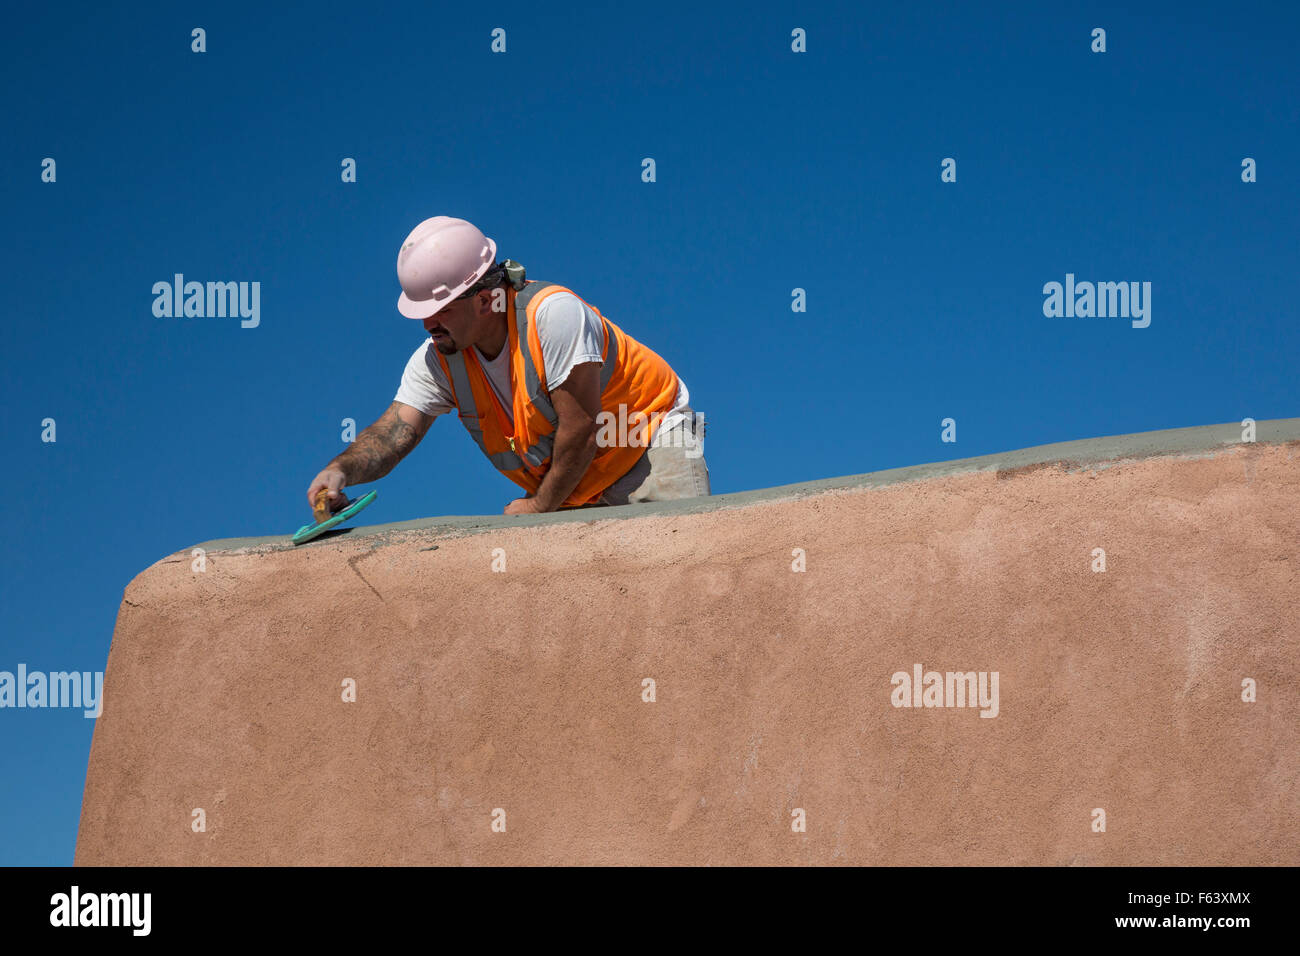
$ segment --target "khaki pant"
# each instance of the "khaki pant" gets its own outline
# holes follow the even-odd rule
[[[703,455],[704,419],[687,407],[687,417],[670,428],[659,440],[666,443],[649,447],[632,468],[605,491],[599,500],[581,507],[596,507],[709,496],[711,492],[708,468]]]

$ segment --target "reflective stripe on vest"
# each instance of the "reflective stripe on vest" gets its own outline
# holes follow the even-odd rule
[[[501,471],[508,471],[524,467],[523,463],[517,455],[509,451],[493,454],[487,451],[471,386],[462,356],[458,352],[452,355],[443,355],[451,372],[453,388],[456,398],[461,420],[484,455]]]
[[[506,472],[522,468],[525,461],[537,468],[551,457],[554,445],[554,429],[558,427],[558,417],[546,391],[542,389],[528,339],[527,305],[535,294],[556,283],[536,281],[528,283],[515,297],[515,318],[518,346],[522,354],[525,368],[525,389],[529,400],[552,426],[552,432],[539,437],[535,444],[520,455],[513,451],[491,454],[487,451],[473,394],[463,356],[458,351],[450,355],[443,355],[451,372],[452,382],[461,419],[480,449],[498,470]],[[618,338],[605,328],[608,346],[600,373],[600,393],[604,394],[618,361]]]

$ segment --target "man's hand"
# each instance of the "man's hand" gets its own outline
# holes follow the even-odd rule
[[[513,500],[504,508],[504,514],[509,515],[514,515],[536,513],[543,513],[543,509],[540,508],[535,498],[531,497],[526,497]]]
[[[309,506],[314,509],[317,493],[322,489],[327,489],[329,494],[330,513],[335,513],[347,504],[347,497],[343,490],[347,483],[345,474],[334,465],[329,465],[318,474],[309,487],[307,494]]]

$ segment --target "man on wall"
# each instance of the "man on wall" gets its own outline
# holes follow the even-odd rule
[[[710,492],[708,470],[702,454],[703,418],[690,407],[687,387],[666,362],[564,286],[525,279],[523,267],[511,260],[496,262],[496,244],[466,220],[440,216],[421,222],[405,240],[398,255],[399,313],[422,323],[429,336],[409,359],[394,402],[313,480],[307,492],[310,504],[324,488],[333,512],[347,504],[343,488],[381,479],[419,443],[436,417],[455,408],[463,425],[494,466],[528,493],[505,506],[505,514],[546,512],[564,508],[707,496]]]

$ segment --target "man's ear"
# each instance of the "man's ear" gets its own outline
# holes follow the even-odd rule
[[[479,316],[485,317],[504,313],[506,300],[504,286],[498,289],[481,289],[476,296]],[[500,309],[494,309],[494,302],[498,301],[499,294]]]

